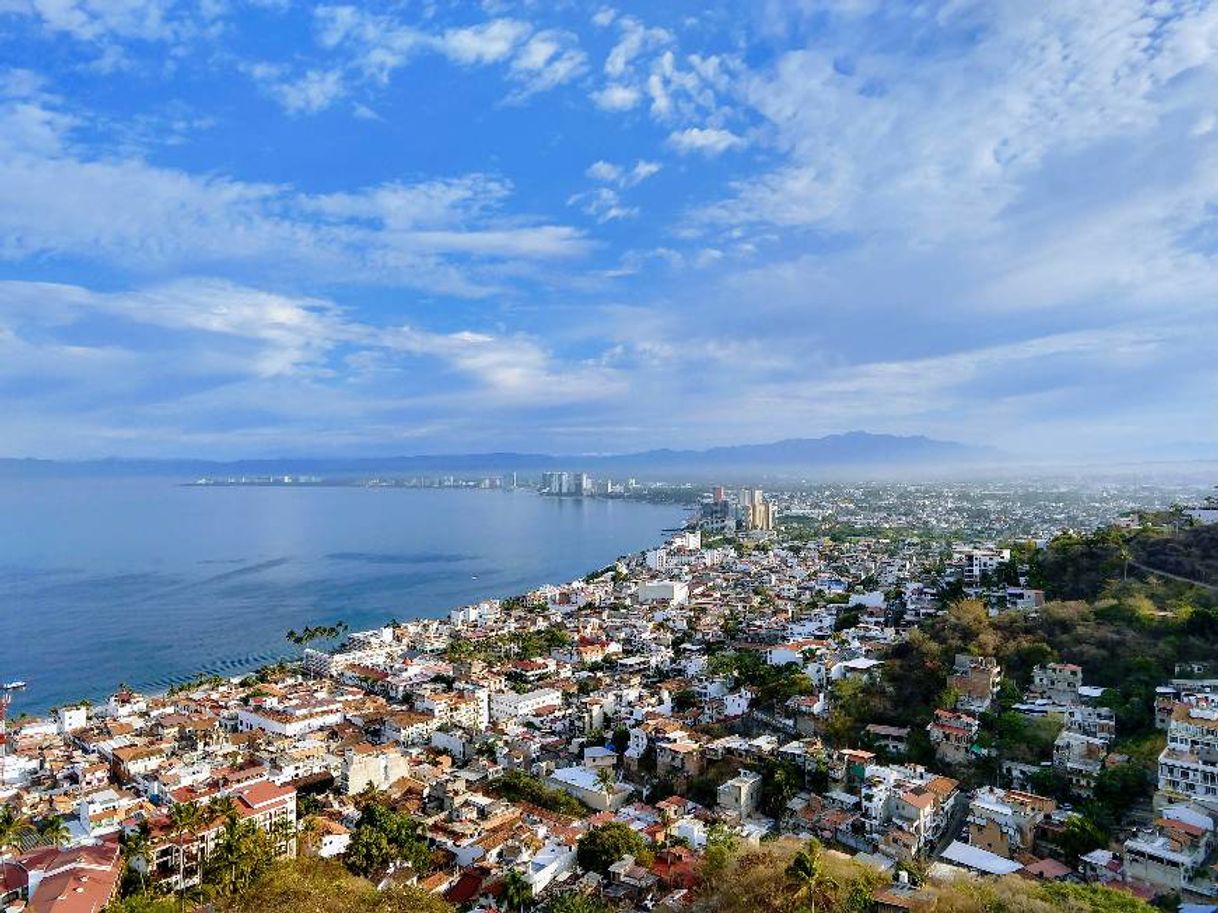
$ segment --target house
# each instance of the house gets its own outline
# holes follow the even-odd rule
[[[434,714],[400,711],[386,717],[382,726],[383,738],[408,746],[421,746],[429,744],[432,732],[436,729],[438,722]]]
[[[907,753],[910,728],[883,725],[873,723],[865,727],[864,733],[870,744],[885,751],[891,755],[903,755]]]
[[[741,770],[736,776],[726,781],[718,787],[717,796],[718,807],[723,814],[742,820],[752,816],[760,803],[762,778],[760,775],[747,770]]]
[[[1029,694],[1048,699],[1060,705],[1069,706],[1079,702],[1079,690],[1083,685],[1083,671],[1079,665],[1066,663],[1051,663],[1034,666]]]
[[[953,841],[939,857],[945,861],[979,874],[999,876],[1012,874],[1023,868],[1023,864],[959,841]]]
[[[646,604],[663,601],[675,606],[687,604],[689,597],[689,585],[685,581],[652,581],[641,583],[638,588],[637,597],[640,603]]]
[[[669,772],[678,775],[695,776],[701,774],[704,765],[703,750],[701,745],[691,741],[681,739],[657,744],[656,751],[657,774],[663,776]]]
[[[1165,811],[1164,816],[1154,820],[1149,828],[1143,829],[1124,843],[1124,869],[1127,878],[1137,880],[1165,890],[1176,891],[1186,889],[1192,880],[1205,872],[1205,862],[1214,844],[1214,823],[1208,817],[1181,807]]]
[[[993,657],[980,657],[960,654],[955,657],[954,670],[948,681],[948,687],[957,694],[956,708],[967,713],[980,713],[988,711],[994,698],[997,694],[1002,679],[1001,668]]]
[[[494,721],[519,720],[532,715],[547,707],[562,707],[564,703],[563,693],[554,688],[541,688],[522,693],[511,691],[498,692],[490,696],[489,717]]]
[[[1053,799],[1015,790],[1006,790],[995,787],[983,787],[976,790],[970,798],[967,821],[968,844],[1007,858],[1015,858],[1016,854],[1032,851],[1036,828],[1057,809]]]
[[[367,789],[386,790],[395,782],[407,776],[410,769],[410,762],[396,743],[380,746],[376,746],[366,743],[361,743],[346,749],[343,753],[341,771],[338,780],[340,788],[348,795],[355,795]]]
[[[938,709],[932,721],[926,728],[938,759],[944,763],[956,765],[966,763],[970,758],[970,753],[980,727],[980,721],[967,714]]]
[[[319,817],[315,819],[317,829],[317,840],[316,853],[322,858],[332,858],[343,855],[346,851],[351,839],[351,831],[339,822],[326,818]]]
[[[237,715],[237,729],[242,732],[260,730],[270,734],[294,738],[334,726],[342,722],[343,718],[341,707],[337,702],[326,700],[305,700],[281,703],[269,700],[264,702],[241,708]]]
[[[1053,750],[1053,767],[1065,775],[1069,780],[1072,791],[1081,796],[1090,796],[1094,787],[1097,776],[1104,767],[1104,762],[1108,755],[1108,742],[1104,739],[1085,735],[1065,728],[1055,739]]]

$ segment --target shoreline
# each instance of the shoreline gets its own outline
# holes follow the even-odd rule
[[[206,669],[183,675],[165,686],[162,681],[141,685],[137,682],[123,678],[114,683],[114,690],[27,709],[16,701],[10,711],[10,723],[24,719],[44,719],[58,709],[68,707],[101,705],[123,683],[133,690],[151,697],[166,697],[173,690],[200,680],[217,679],[229,682],[237,682],[264,669],[283,664],[298,666],[303,662],[303,651],[297,655],[288,654],[262,659],[254,663],[235,666],[232,673],[210,672]],[[471,602],[456,602],[434,609],[421,611],[404,620],[391,615],[386,618],[383,627],[393,620],[401,624],[423,620],[441,620],[447,623],[448,615],[455,609],[485,601],[503,601],[521,593],[508,593],[490,596]],[[596,563],[584,573],[590,573],[647,548],[643,547],[630,552],[620,553],[605,561]],[[544,580],[521,591],[526,593],[549,586],[559,586],[569,581]],[[643,499],[605,498],[588,498],[595,501],[619,500],[663,506]],[[662,542],[671,529],[666,527],[657,529],[652,533]],[[336,651],[350,642],[350,634],[360,633],[352,630],[340,644],[335,645],[331,650]],[[218,663],[239,663],[236,659],[224,657]],[[579,501],[583,498],[553,498],[562,501]],[[363,487],[359,486],[322,486],[296,486],[297,487]],[[275,486],[247,486],[260,488],[271,487],[294,487],[287,485]],[[190,483],[182,483],[179,487],[197,487]],[[688,519],[689,508],[681,507],[686,514]],[[679,506],[670,502],[664,502],[675,508]],[[530,492],[538,497],[543,497],[538,492]],[[572,579],[581,579],[582,574]]]

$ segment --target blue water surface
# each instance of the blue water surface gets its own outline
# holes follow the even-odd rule
[[[528,491],[401,489],[346,487],[188,487],[175,479],[0,480],[0,680],[26,679],[30,688],[14,702],[13,712],[36,711],[74,699],[105,697],[119,682],[158,691],[200,673],[236,674],[294,652],[283,636],[288,629],[344,621],[355,631],[387,621],[443,614],[455,605],[572,579],[623,554],[653,545],[685,516],[680,508],[632,502],[543,498]]]

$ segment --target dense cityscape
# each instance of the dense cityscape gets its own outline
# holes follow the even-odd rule
[[[341,623],[286,633],[299,656],[244,677],[198,679],[156,695],[121,686],[104,700],[7,720],[0,760],[0,899],[6,908],[75,913],[140,899],[231,896],[290,859],[337,860],[352,874],[460,909],[677,910],[727,902],[724,884],[744,852],[797,840],[786,870],[832,865],[835,890],[863,890],[876,910],[919,909],[959,877],[1015,875],[1040,885],[1100,885],[1143,900],[1218,901],[1213,861],[1218,802],[1218,664],[1211,661],[1217,586],[1136,547],[1218,531],[1218,500],[1165,504],[1169,492],[1103,490],[1087,495],[1023,486],[985,488],[877,485],[768,493],[756,488],[701,492],[689,524],[659,547],[624,557],[584,578],[369,631],[348,632]],[[1101,651],[1095,664],[1069,660],[1100,648],[1054,642],[1086,611],[1115,626],[1130,612],[1189,632],[1162,675],[1145,659],[1136,689]],[[1104,548],[1110,580],[1086,594],[1076,579]],[[990,530],[989,539],[953,539],[960,530]],[[7,699],[35,682],[5,685]]]

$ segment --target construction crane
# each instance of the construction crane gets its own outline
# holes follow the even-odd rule
[[[7,712],[15,693],[25,690],[27,686],[24,681],[14,681],[0,684],[0,777],[3,777],[6,755],[7,757]]]

